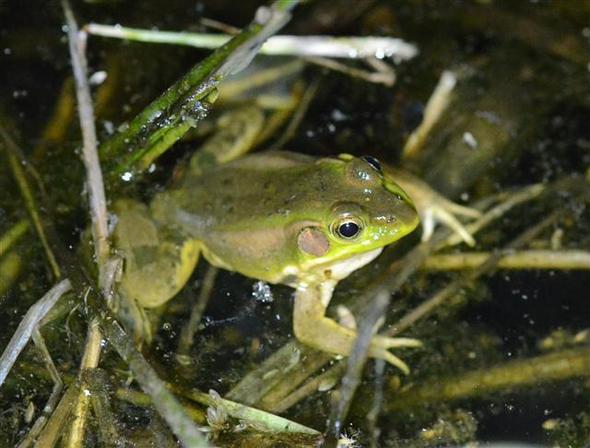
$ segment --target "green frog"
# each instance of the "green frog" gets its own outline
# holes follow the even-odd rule
[[[324,315],[336,284],[351,273],[375,259],[385,247],[412,232],[419,225],[419,216],[412,200],[374,158],[344,154],[334,157],[318,158],[287,151],[279,151],[239,156],[248,150],[238,135],[246,131],[239,118],[260,129],[264,122],[254,109],[247,109],[228,121],[236,124],[224,129],[221,138],[217,135],[194,156],[180,181],[169,189],[156,195],[149,206],[129,200],[119,200],[113,208],[118,219],[113,236],[116,245],[126,260],[120,287],[122,293],[144,308],[158,307],[173,298],[187,281],[201,255],[212,265],[273,284],[284,284],[295,288],[293,328],[296,339],[317,349],[339,355],[349,355],[355,340],[356,332]],[[408,338],[392,338],[376,335],[371,341],[369,356],[385,360],[408,373],[408,366],[391,352],[391,348],[420,346],[419,341]],[[421,198],[433,199],[427,195],[416,193]]]

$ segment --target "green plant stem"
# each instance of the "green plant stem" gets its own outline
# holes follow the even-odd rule
[[[236,73],[248,64],[264,40],[281,28],[290,18],[289,10],[296,6],[296,2],[279,2],[267,8],[262,6],[257,12],[256,19],[240,33],[218,49],[188,72],[182,79],[170,87],[132,120],[123,131],[101,145],[99,150],[101,157],[108,165],[107,171],[112,177],[120,176],[124,173],[135,174],[149,167],[151,163],[193,127],[206,115],[211,105],[217,99],[217,87],[220,81],[228,75]]]
[[[385,401],[385,411],[390,412],[395,412],[417,406],[423,406],[427,403],[447,401],[485,395],[501,390],[505,391],[540,384],[551,381],[560,381],[577,377],[588,377],[590,373],[590,348],[586,347],[547,354],[527,359],[511,361],[497,366],[485,368],[446,378],[433,378],[403,391],[386,391],[388,397]]]
[[[320,432],[308,427],[276,415],[235,402],[221,398],[216,398],[210,395],[193,389],[189,390],[182,389],[171,385],[170,387],[177,393],[196,402],[206,406],[222,406],[227,412],[232,417],[260,427],[264,427],[267,430],[275,432],[294,432],[312,435],[320,435]]]
[[[0,239],[0,258],[29,230],[29,223],[27,220],[23,219],[9,229]]]
[[[2,303],[4,293],[12,286],[18,277],[22,267],[22,258],[17,252],[11,252],[0,259],[0,303]]]
[[[0,123],[0,144],[4,147],[7,158],[13,174],[25,203],[26,208],[32,223],[45,251],[46,257],[54,277],[58,280],[61,276],[61,270],[57,262],[54,254],[50,247],[45,230],[40,217],[38,205],[30,186],[23,168],[23,163],[18,156],[20,151],[16,144],[4,127]]]
[[[575,269],[586,270],[590,270],[590,252],[579,250],[565,250],[561,251],[545,250],[525,250],[504,254],[498,263],[497,269],[550,269],[571,270]],[[425,262],[421,269],[430,270],[459,270],[475,268],[486,260],[492,254],[485,252],[472,252],[470,253],[446,254],[431,255]]]

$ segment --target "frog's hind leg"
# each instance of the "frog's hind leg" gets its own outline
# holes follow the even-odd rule
[[[324,315],[332,287],[328,286],[329,291],[322,291],[322,287],[298,287],[296,293],[294,309],[294,332],[297,339],[306,344],[322,351],[348,356],[352,350],[357,334],[354,330],[345,327]],[[405,347],[418,347],[422,345],[419,340],[408,338],[393,338],[377,335],[372,338],[369,350],[370,357],[382,359],[397,367],[408,375],[409,371],[408,365],[388,350],[392,348]]]
[[[184,239],[172,231],[158,225],[152,220],[147,207],[143,204],[130,200],[118,200],[113,207],[117,217],[117,222],[112,236],[117,250],[122,253],[125,262],[119,288],[122,297],[120,309],[124,315],[119,314],[127,323],[135,333],[137,340],[150,339],[152,326],[146,318],[145,308],[155,308],[161,306],[175,296],[185,284],[193,271],[198,259],[199,249],[197,242]]]
[[[221,115],[216,124],[216,130],[191,158],[189,169],[193,175],[198,175],[210,168],[234,160],[250,151],[254,147],[255,142],[262,130],[265,122],[264,111],[254,104],[250,103]]]

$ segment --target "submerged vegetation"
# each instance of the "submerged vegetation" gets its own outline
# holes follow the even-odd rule
[[[0,446],[250,446],[431,447],[504,440],[582,447],[590,443],[590,308],[586,305],[590,284],[590,9],[585,2],[310,1],[302,3],[286,0],[267,5],[256,1],[166,2],[145,2],[140,6],[99,0],[84,2],[40,2],[25,15],[16,5],[0,6],[2,36],[0,118],[0,313],[4,330],[0,336]],[[136,345],[133,327],[121,319],[118,284],[122,261],[111,240],[116,198],[130,197],[147,202],[197,162],[206,166],[228,134],[238,137],[235,152],[287,149],[312,156],[371,155],[386,164],[415,173],[444,196],[471,208],[457,207],[436,196],[431,215],[422,216],[424,239],[416,232],[387,248],[379,258],[338,284],[329,312],[361,334],[349,358],[338,358],[302,345],[292,335],[292,290],[214,268],[202,261],[177,298],[149,313],[154,325],[150,339]],[[394,350],[412,369],[408,376],[379,360],[367,359],[368,344],[376,327],[382,334],[420,339],[422,348]],[[186,49],[186,40],[209,49],[212,33],[234,36],[216,51]],[[166,34],[167,45],[147,44],[156,29],[192,31],[199,34]],[[275,39],[272,54],[254,57],[266,38],[283,33],[291,37]],[[244,116],[258,122],[256,134],[238,120]],[[104,23],[129,25],[132,30],[103,27]],[[141,42],[108,39],[91,33],[112,35]],[[468,215],[461,225],[451,213]]]

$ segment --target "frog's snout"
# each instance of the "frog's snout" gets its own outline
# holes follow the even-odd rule
[[[418,213],[413,204],[405,201],[404,201],[397,207],[398,209],[396,215],[403,225],[413,230],[419,223],[419,217]]]
[[[379,215],[375,215],[373,219],[376,225],[380,225],[389,227],[397,233],[401,232],[404,235],[409,233],[417,227],[419,223],[419,217],[417,212],[412,203],[402,200],[396,200],[393,204],[390,203],[385,212]]]

